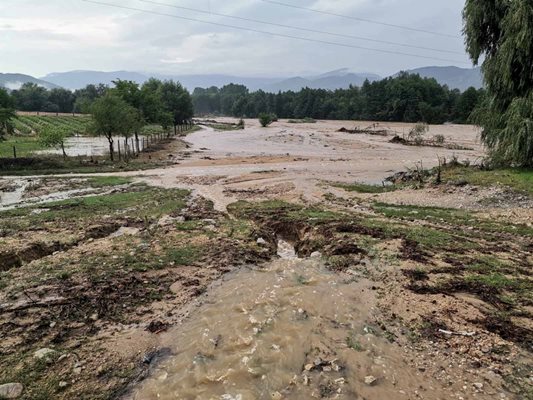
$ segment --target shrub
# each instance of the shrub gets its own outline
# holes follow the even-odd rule
[[[261,113],[259,116],[259,121],[262,127],[266,127],[273,123],[274,121],[274,117],[272,114],[266,113]]]
[[[417,123],[410,131],[408,135],[408,139],[415,142],[417,144],[421,144],[423,141],[423,137],[429,130],[429,128],[428,124],[424,123]]]
[[[441,145],[445,143],[445,136],[441,134],[438,134],[433,137],[434,142]]]

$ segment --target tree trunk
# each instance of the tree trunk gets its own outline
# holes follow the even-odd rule
[[[135,139],[136,151],[138,155],[140,153],[139,136],[137,130],[135,133]]]
[[[177,135],[177,127],[175,123],[174,126],[174,135]]]
[[[61,147],[63,155],[63,159],[66,160],[67,156],[66,152],[65,151],[64,142],[61,142]]]
[[[112,137],[108,137],[109,144],[110,158],[111,161],[114,161],[114,143]]]

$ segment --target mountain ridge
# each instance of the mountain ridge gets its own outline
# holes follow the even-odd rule
[[[4,87],[10,90],[16,90],[20,88],[24,83],[34,83],[40,86],[44,87],[48,89],[59,88],[60,86],[44,80],[36,78],[32,76],[24,74],[14,73],[0,73],[0,87]]]
[[[206,74],[176,75],[142,72],[136,72],[123,70],[106,72],[102,71],[82,70],[63,72],[54,72],[38,79],[28,75],[20,74],[0,74],[0,85],[12,90],[18,88],[22,83],[33,82],[48,88],[63,87],[72,90],[83,88],[88,84],[97,84],[101,83],[111,85],[113,81],[118,79],[134,81],[141,84],[151,77],[162,79],[172,79],[180,81],[185,87],[191,91],[198,87],[206,88],[213,86],[221,87],[230,83],[242,84],[248,87],[250,91],[262,90],[275,93],[279,91],[298,91],[306,87],[314,89],[325,89],[329,90],[344,89],[352,86],[361,86],[365,80],[374,81],[383,78],[376,74],[355,72],[347,68],[342,68],[316,75],[271,78],[267,77],[246,77],[221,74]],[[471,86],[479,89],[483,86],[480,68],[439,67],[429,66],[404,71],[410,73],[416,73],[423,77],[434,78],[441,84],[464,91]],[[390,76],[396,77],[399,73]]]

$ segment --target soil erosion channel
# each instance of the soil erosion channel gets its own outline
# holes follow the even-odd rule
[[[366,323],[374,310],[373,298],[369,282],[364,279],[342,279],[322,266],[320,258],[298,259],[289,244],[280,241],[278,253],[282,257],[260,269],[242,269],[213,290],[205,303],[181,326],[164,334],[162,339],[170,348],[172,355],[154,368],[149,376],[133,394],[133,399],[283,399],[335,398],[342,399],[380,399],[413,398],[422,393],[424,398],[443,398],[436,382],[421,379],[419,372],[406,364],[402,350],[379,334],[379,329]]]

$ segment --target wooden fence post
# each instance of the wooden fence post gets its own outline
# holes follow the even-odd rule
[[[13,156],[15,160],[17,157],[16,148],[13,144]]]

